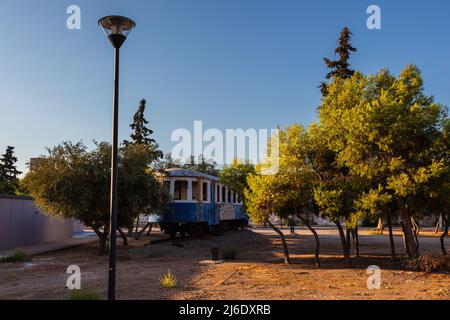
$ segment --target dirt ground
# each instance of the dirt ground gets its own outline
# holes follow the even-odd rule
[[[450,274],[437,273],[433,274],[405,271],[399,262],[392,262],[389,256],[389,240],[387,235],[375,235],[368,229],[361,230],[360,243],[361,258],[353,258],[354,268],[348,268],[340,256],[341,248],[337,232],[333,229],[319,229],[322,268],[316,269],[313,257],[314,239],[307,230],[297,229],[297,235],[288,236],[288,230],[284,230],[291,254],[292,265],[283,265],[280,240],[271,229],[251,228],[250,230],[229,232],[222,236],[207,236],[201,239],[191,239],[181,242],[162,242],[144,246],[152,239],[164,237],[159,231],[138,241],[131,241],[129,248],[123,248],[119,241],[117,287],[117,299],[240,299],[259,300],[348,299],[352,300],[387,299],[433,299],[450,300]],[[89,244],[81,247],[35,256],[32,261],[24,263],[0,264],[0,299],[64,299],[67,295],[66,281],[69,276],[66,272],[68,265],[78,265],[82,272],[82,287],[96,290],[105,299],[107,283],[107,256],[96,255],[96,244]],[[238,249],[237,259],[214,265],[200,263],[210,258],[210,248],[214,246],[232,246]],[[421,254],[440,254],[439,239],[429,232],[420,237]],[[376,265],[381,268],[382,289],[368,290],[367,285],[367,266]],[[170,269],[177,278],[177,287],[173,289],[164,289],[158,279]],[[402,238],[398,235],[395,240],[398,253],[403,254]],[[446,246],[450,249],[450,240],[446,239]]]

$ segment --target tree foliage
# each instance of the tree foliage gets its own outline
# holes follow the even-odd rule
[[[392,75],[385,69],[372,76],[365,76],[359,72],[349,79],[336,78],[328,87],[328,93],[319,109],[320,127],[326,134],[327,145],[336,154],[336,163],[339,167],[348,168],[349,176],[364,180],[368,187],[356,203],[359,210],[355,210],[352,214],[364,212],[373,214],[390,207],[394,201],[404,224],[408,255],[413,257],[418,254],[411,229],[411,217],[422,214],[411,210],[418,202],[418,196],[429,189],[429,185],[444,174],[448,169],[448,147],[443,128],[448,119],[445,107],[434,102],[432,97],[424,95],[423,82],[419,69],[414,66],[407,66],[398,77]]]
[[[124,140],[123,145],[127,146],[131,144],[137,144],[146,145],[150,147],[152,152],[155,156],[155,158],[163,158],[163,153],[157,148],[159,147],[155,140],[150,136],[155,132],[148,127],[149,121],[145,119],[146,99],[141,99],[138,109],[133,118],[133,123],[129,125],[133,132],[130,136],[131,141]]]
[[[205,155],[199,155],[196,161],[195,156],[191,156],[188,161],[184,164],[183,163],[182,168],[190,170],[192,170],[200,172],[214,176],[219,176],[220,170],[217,169],[217,164],[215,161],[211,160],[207,160],[204,156]]]
[[[28,173],[24,179],[27,188],[39,207],[49,215],[66,218],[79,220],[92,227],[99,237],[101,245],[99,249],[104,250],[109,228],[109,193],[111,156],[111,146],[107,143],[96,143],[96,148],[90,152],[82,143],[75,143],[66,142],[48,150],[48,155],[43,158],[35,168]],[[141,144],[127,146],[120,149],[119,156],[118,205],[118,227],[128,227],[138,215],[152,212],[156,212],[164,207],[169,198],[151,171],[150,166],[154,160],[150,146]]]
[[[399,213],[403,224],[407,254],[410,258],[418,255],[418,248],[413,229],[412,218],[419,218],[431,212],[448,216],[449,161],[449,121],[446,107],[434,102],[432,97],[425,95],[420,71],[414,66],[407,66],[397,78],[385,69],[370,77],[357,72],[351,77],[335,77],[328,87],[328,93],[319,107],[319,121],[313,124],[306,130],[296,124],[280,132],[280,167],[277,174],[270,176],[251,174],[248,179],[248,189],[245,193],[249,212],[254,221],[265,221],[273,212],[281,216],[287,212],[319,212],[338,225],[345,256],[349,255],[349,236],[345,237],[341,223],[345,221],[346,229],[356,228],[361,220],[379,218],[384,215],[390,219]]]
[[[1,156],[0,161],[0,194],[14,195],[19,186],[19,180],[18,176],[22,173],[17,170],[16,164],[18,160],[14,153],[14,147],[8,146],[6,149],[5,153]]]
[[[160,159],[158,159],[154,166],[155,170],[159,170],[160,171],[173,168],[178,168],[182,167],[181,162],[173,158],[171,153],[167,153]]]
[[[324,58],[325,65],[331,70],[327,73],[326,78],[327,80],[339,78],[344,79],[351,78],[355,71],[350,68],[349,60],[352,52],[357,52],[357,49],[351,45],[352,32],[346,26],[341,32],[338,42],[339,46],[335,49],[335,53],[339,56],[339,60],[332,60],[328,58]],[[320,86],[322,94],[326,96],[328,92],[328,86],[327,82],[322,82]]]
[[[255,165],[248,162],[243,162],[238,160],[234,160],[232,164],[224,167],[220,174],[220,182],[225,185],[229,187],[233,192],[237,193],[240,199],[244,199],[244,204],[245,206],[244,190],[248,189],[248,185],[247,178],[250,174],[255,174],[256,172]]]
[[[318,179],[308,162],[308,135],[305,129],[299,125],[295,124],[285,130],[281,130],[279,136],[279,167],[277,173],[272,175],[265,175],[261,174],[264,164],[257,166],[257,173],[250,173],[247,180],[248,187],[244,192],[248,211],[253,221],[258,222],[264,222],[269,221],[271,215],[275,214],[283,218],[293,215],[299,216],[304,215],[315,214],[315,209],[313,195],[313,191],[315,183]],[[285,261],[289,261],[287,246],[281,233],[272,224],[271,226],[282,238],[285,251]],[[306,219],[302,218],[304,222],[312,230],[316,237],[318,236],[308,223]],[[318,248],[317,246],[316,255],[317,266],[319,265],[318,258]]]

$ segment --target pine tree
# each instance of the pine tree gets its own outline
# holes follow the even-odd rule
[[[17,159],[14,154],[14,147],[8,146],[5,153],[0,159],[0,193],[9,194],[15,194],[16,188],[17,190],[19,180],[18,177],[22,172],[18,171],[16,167]]]
[[[335,49],[335,53],[339,56],[339,60],[331,60],[327,58],[324,58],[325,63],[328,68],[332,70],[325,76],[327,80],[334,78],[340,78],[344,79],[351,78],[355,71],[350,68],[349,59],[352,52],[357,52],[357,49],[351,45],[352,32],[346,26],[341,32],[338,43],[340,45]],[[327,82],[322,82],[320,86],[321,91],[324,96],[326,96],[328,92],[328,86]]]
[[[151,146],[154,151],[155,159],[161,158],[165,155],[157,148],[159,147],[155,140],[150,136],[155,132],[146,126],[150,123],[145,119],[146,99],[141,99],[138,109],[133,118],[133,123],[129,125],[134,132],[130,135],[131,141],[124,140],[123,144],[126,147],[133,144],[141,144]]]
[[[125,145],[134,144],[145,144],[149,145],[157,143],[153,139],[149,137],[153,134],[153,130],[152,130],[146,126],[149,122],[146,120],[145,116],[146,100],[142,99],[138,108],[138,111],[134,114],[133,122],[130,126],[133,132],[130,136],[132,140],[131,142],[127,141],[123,141]]]

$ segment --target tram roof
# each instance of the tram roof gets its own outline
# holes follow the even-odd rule
[[[186,169],[176,168],[173,168],[169,169],[165,169],[163,173],[162,174],[163,176],[176,177],[193,177],[206,179],[218,182],[219,178],[215,176],[192,170]]]

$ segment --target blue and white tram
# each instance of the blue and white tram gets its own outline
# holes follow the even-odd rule
[[[181,236],[197,234],[210,231],[217,231],[222,232],[229,229],[244,227],[248,225],[248,217],[243,211],[242,199],[239,199],[238,195],[220,183],[217,177],[191,170],[183,169],[168,169],[159,177],[165,187],[170,193],[172,199],[167,210],[160,215],[150,215],[150,222],[158,223],[163,231],[173,237],[179,232]]]

